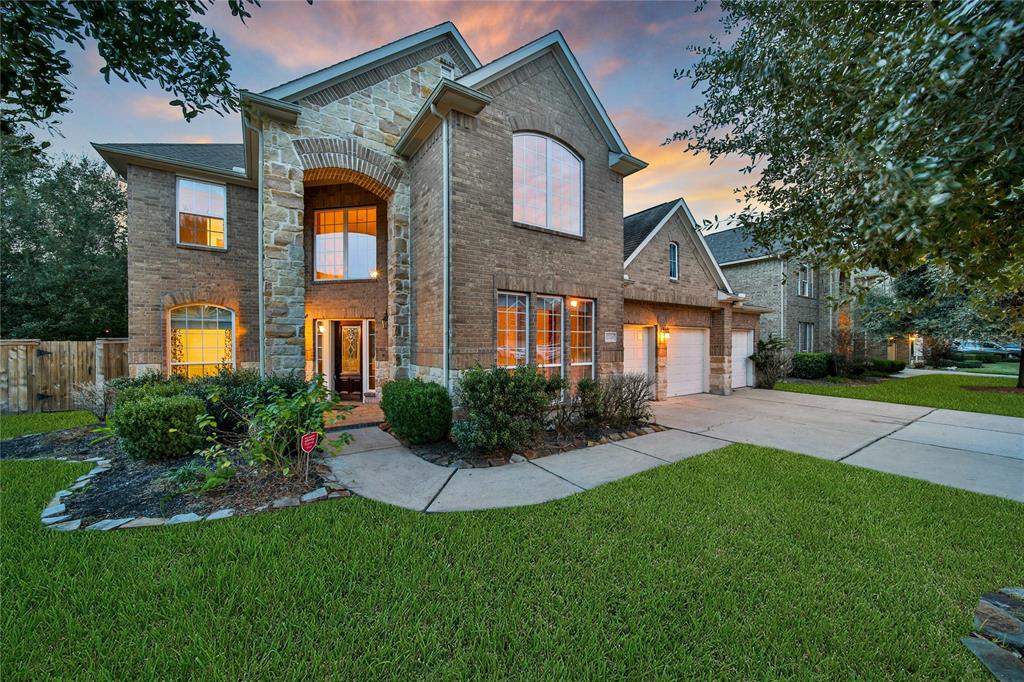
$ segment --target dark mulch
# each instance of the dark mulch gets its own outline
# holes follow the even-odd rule
[[[992,386],[963,385],[961,388],[972,391],[980,392],[1013,394],[1024,395],[1024,388],[1014,387]]]
[[[97,426],[93,425],[64,430],[24,436],[4,441],[0,445],[0,459],[28,459],[65,457],[71,459],[85,459],[91,457],[113,458],[120,451],[111,439],[91,446],[90,443],[98,435],[91,432]]]
[[[554,432],[546,432],[541,441],[533,447],[519,452],[530,460],[595,445],[624,440],[641,435],[646,432],[665,430],[657,424],[648,424],[628,430],[604,429],[570,437],[562,437]],[[466,453],[450,440],[437,443],[422,445],[407,445],[415,454],[425,460],[439,465],[463,468],[484,468],[508,464],[512,452],[482,453]],[[381,428],[388,431],[386,423]]]

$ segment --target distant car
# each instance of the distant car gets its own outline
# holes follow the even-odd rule
[[[1016,359],[1020,359],[1021,355],[1021,346],[1020,342],[1014,342],[1012,343],[1008,343],[1003,345],[1004,349],[1009,353],[1012,358]]]
[[[968,340],[954,342],[953,347],[956,352],[988,356],[994,359],[1011,358],[1020,358],[1020,347],[1018,343],[1014,349],[996,343]]]

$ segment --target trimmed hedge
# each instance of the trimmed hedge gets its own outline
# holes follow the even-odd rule
[[[187,385],[179,381],[165,381],[160,383],[150,383],[130,384],[125,387],[117,389],[115,393],[115,405],[120,405],[154,397],[171,397],[183,394]]]
[[[809,352],[801,352],[793,355],[791,376],[806,379],[818,379],[823,378],[829,374],[829,368],[831,357],[831,353],[817,352],[813,353]]]
[[[459,403],[467,417],[452,426],[452,438],[462,450],[492,452],[502,450],[514,451],[536,442],[546,425],[546,417],[552,402],[566,386],[562,378],[549,379],[533,365],[527,365],[510,370],[502,368],[485,369],[480,366],[464,371],[455,392]]]
[[[871,368],[878,372],[883,372],[887,374],[894,374],[904,370],[907,364],[903,361],[897,360],[875,359],[871,361]]]
[[[206,413],[203,401],[191,396],[179,395],[164,397],[150,395],[133,400],[119,402],[110,419],[110,425],[121,447],[131,458],[153,460],[172,459],[188,455],[203,445],[203,439],[201,431],[197,424],[197,418]]]
[[[439,441],[446,437],[451,427],[452,417],[452,403],[447,390],[442,385],[417,379],[397,379],[385,383],[382,390],[381,406],[388,423],[397,437],[412,444],[421,444]]]
[[[957,368],[974,369],[978,368],[982,368],[984,363],[980,361],[974,360],[967,360],[963,361],[955,362]]]

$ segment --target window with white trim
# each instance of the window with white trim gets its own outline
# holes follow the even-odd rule
[[[497,296],[497,325],[496,366],[506,368],[511,368],[528,363],[528,295],[513,293],[499,292]]]
[[[575,385],[580,379],[587,378],[593,379],[595,375],[594,350],[594,336],[595,332],[594,315],[594,302],[591,300],[568,298],[569,314],[570,376],[571,385]]]
[[[669,261],[669,274],[670,280],[676,281],[679,277],[679,245],[675,242],[670,242],[669,245],[668,255]]]
[[[374,279],[377,275],[377,209],[373,206],[326,209],[314,211],[314,280],[325,281],[344,279]]]
[[[798,272],[798,292],[800,296],[809,297],[813,297],[814,293],[813,278],[814,280],[814,268],[809,265],[800,265]]]
[[[798,352],[813,352],[814,346],[814,323],[802,322],[798,322]]]
[[[582,203],[583,161],[566,147],[551,138],[533,133],[516,133],[513,137],[513,220],[520,223],[551,229],[569,234],[582,236]]]
[[[172,308],[169,317],[169,357],[170,373],[189,378],[215,374],[224,369],[234,367],[235,343],[234,313],[230,309],[213,305],[196,304]]]
[[[562,376],[563,370],[563,301],[562,297],[538,296],[536,300],[535,364],[548,377]]]
[[[226,186],[179,177],[176,191],[177,201],[177,244],[226,249]]]

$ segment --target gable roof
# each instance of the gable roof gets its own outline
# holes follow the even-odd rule
[[[553,55],[609,147],[609,166],[624,175],[644,169],[648,164],[630,154],[628,149],[611,120],[561,33],[556,30],[460,77],[456,82],[469,88],[478,89],[531,61],[549,53]]]
[[[766,248],[756,243],[747,231],[742,228],[731,228],[731,229],[715,232],[704,235],[705,240],[710,248],[717,262],[722,265],[743,261],[767,258],[775,255],[779,255],[782,251],[781,244],[777,242],[772,248]]]
[[[697,223],[682,197],[628,216],[623,219],[624,237],[624,268],[628,267],[636,257],[654,238],[676,213],[681,211],[685,217],[684,224],[697,246],[697,251],[706,262],[712,272],[718,287],[723,291],[731,294],[733,291],[702,235],[697,228]],[[630,252],[626,243],[627,239],[638,242]]]
[[[433,43],[451,39],[461,58],[473,69],[480,68],[480,62],[466,42],[457,28],[450,20],[436,26],[414,33],[382,46],[266,90],[260,93],[266,97],[288,101],[296,101],[305,95],[359,75],[382,64],[399,58]]]
[[[240,143],[181,144],[175,143],[93,143],[93,146],[105,161],[122,177],[126,176],[128,161],[139,160],[157,166],[164,164],[178,168],[184,168],[211,175],[226,176],[236,179],[246,178],[244,145]]]

